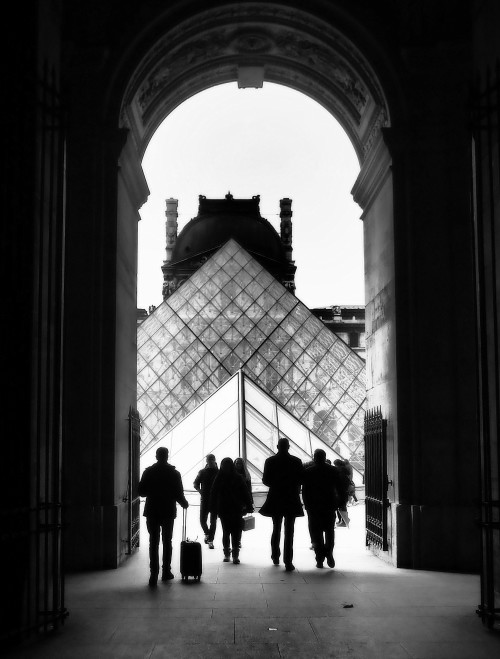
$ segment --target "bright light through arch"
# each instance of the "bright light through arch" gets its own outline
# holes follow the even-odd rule
[[[359,172],[359,164],[354,150],[345,131],[329,112],[307,96],[284,86],[268,83],[261,89],[238,89],[235,82],[213,87],[190,98],[173,111],[160,126],[148,146],[142,164],[151,194],[140,213],[142,219],[139,225],[138,308],[161,304],[162,277],[161,266],[165,258],[165,199],[171,197],[179,199],[179,232],[197,213],[199,194],[222,199],[229,190],[235,198],[261,197],[261,213],[279,232],[279,200],[284,197],[292,198],[293,224],[293,256],[296,266],[296,295],[309,308],[344,304],[364,305],[363,232],[359,206],[353,201],[350,192]]]

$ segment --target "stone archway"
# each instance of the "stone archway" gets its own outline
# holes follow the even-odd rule
[[[366,59],[355,45],[330,24],[307,12],[264,3],[244,2],[201,12],[165,31],[144,56],[131,77],[124,95],[120,119],[121,125],[130,129],[141,156],[159,124],[172,110],[189,97],[211,86],[237,80],[239,86],[260,87],[265,81],[286,85],[311,97],[327,109],[343,126],[350,138],[360,161],[364,161],[383,127],[390,125],[389,110],[380,82]]]
[[[136,64],[126,86],[120,111],[120,128],[128,130],[127,144],[119,159],[124,171],[140,173],[140,161],[154,132],[167,115],[189,97],[213,85],[237,81],[240,87],[258,87],[268,81],[288,86],[307,95],[325,107],[341,124],[350,138],[362,168],[353,191],[356,200],[364,209],[367,276],[367,307],[372,318],[378,314],[376,322],[369,325],[368,386],[369,406],[382,405],[387,418],[396,419],[396,385],[392,373],[395,363],[395,336],[392,316],[395,312],[394,285],[394,264],[388,256],[392,249],[392,184],[390,168],[391,159],[381,133],[390,126],[390,111],[380,82],[366,58],[352,42],[330,23],[304,11],[252,2],[222,7],[202,12],[166,29]],[[389,440],[392,448],[391,459],[395,460],[394,441],[395,425],[390,423]],[[137,187],[126,181],[118,199],[126,200],[126,189]],[[383,233],[386,242],[382,244],[370,236]],[[380,323],[380,305],[386,314],[384,322]],[[397,481],[391,464],[391,480]]]
[[[456,505],[455,494],[475,463],[475,413],[473,319],[473,281],[468,232],[469,209],[468,194],[469,171],[466,96],[463,73],[467,58],[463,34],[458,28],[446,47],[454,57],[440,57],[441,50],[418,31],[423,24],[385,4],[375,12],[313,1],[307,13],[294,3],[214,3],[211,8],[191,0],[162,9],[129,0],[119,15],[110,8],[97,33],[82,7],[79,18],[89,29],[83,38],[84,54],[67,71],[73,97],[68,159],[68,243],[67,312],[68,383],[78,379],[82,390],[88,389],[89,419],[81,424],[79,390],[68,387],[65,397],[71,494],[80,525],[87,525],[95,540],[95,557],[79,549],[77,536],[68,543],[77,565],[116,565],[124,556],[121,543],[127,508],[121,502],[126,485],[128,409],[135,401],[135,299],[138,210],[148,194],[140,159],[158,123],[187,97],[212,85],[237,79],[243,85],[272,80],[304,92],[328,109],[346,129],[361,162],[361,171],[352,192],[363,210],[366,290],[368,405],[381,406],[388,430],[389,559],[400,566],[464,567],[477,566],[477,545],[470,542],[475,512],[469,495]],[[91,434],[96,459],[87,460],[85,473],[79,458]],[[440,320],[440,334],[428,331],[427,314]],[[446,462],[446,479],[442,479],[442,464],[432,459],[436,449]],[[446,551],[434,553],[428,538],[446,547]],[[461,354],[460,379],[454,376],[457,354]],[[443,28],[437,14],[434,29],[439,37]],[[399,36],[397,46],[390,30]]]

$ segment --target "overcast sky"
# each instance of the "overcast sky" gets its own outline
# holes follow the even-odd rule
[[[179,231],[197,214],[199,194],[212,198],[222,198],[230,191],[235,198],[261,197],[261,214],[279,231],[279,199],[286,197],[292,198],[293,224],[293,256],[296,266],[296,295],[309,308],[339,304],[364,304],[363,261],[363,225],[360,219],[361,209],[352,199],[350,192],[359,172],[358,160],[348,137],[336,120],[318,104],[303,94],[282,86],[264,82],[263,89],[238,89],[236,83],[214,87],[191,98],[171,113],[157,130],[146,151],[143,166],[150,191],[148,202],[140,209],[138,307],[143,308],[161,304],[162,278],[161,266],[165,258],[165,199],[172,197],[179,200]]]

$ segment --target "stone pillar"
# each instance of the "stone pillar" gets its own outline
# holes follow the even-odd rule
[[[288,198],[280,199],[280,217],[281,239],[284,246],[287,260],[292,262],[292,212],[291,208],[292,200]]]

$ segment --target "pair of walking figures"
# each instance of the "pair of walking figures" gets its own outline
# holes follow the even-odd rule
[[[282,526],[284,531],[283,558],[286,571],[293,571],[293,545],[295,522],[296,517],[304,516],[303,504],[307,511],[309,531],[315,554],[317,568],[323,568],[325,559],[331,569],[336,565],[333,555],[335,539],[335,522],[336,512],[345,496],[342,479],[338,469],[327,463],[325,450],[319,449],[315,450],[312,462],[305,467],[300,459],[289,454],[289,440],[283,437],[278,441],[276,454],[265,461],[262,482],[270,488],[265,502],[259,513],[272,518],[273,528],[271,539],[271,557],[275,565],[279,565],[281,556],[280,545]],[[301,488],[303,505],[300,498]]]

